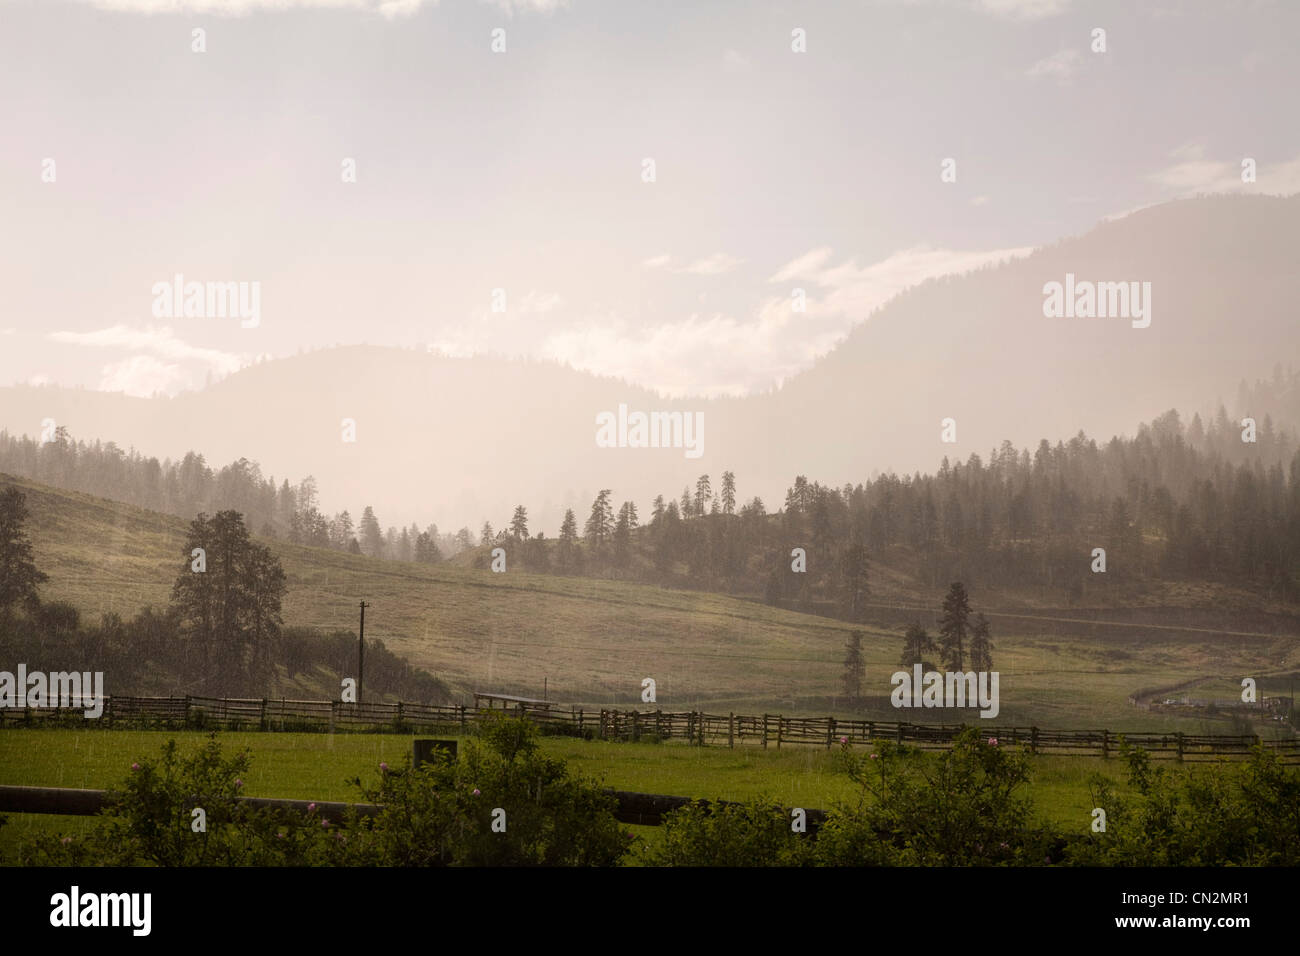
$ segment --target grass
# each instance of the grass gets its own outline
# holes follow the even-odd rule
[[[285,568],[288,587],[282,611],[286,624],[353,629],[360,598],[368,601],[367,634],[444,680],[462,698],[479,688],[541,697],[545,685],[554,699],[590,706],[640,707],[641,680],[655,678],[659,706],[666,710],[706,709],[721,712],[847,715],[838,699],[845,643],[852,630],[863,631],[868,717],[898,719],[887,699],[902,642],[901,627],[858,625],[710,593],[672,590],[641,584],[510,571],[502,575],[449,563],[430,566],[405,564],[269,541]],[[1296,636],[1255,637],[1100,625],[1072,635],[1064,624],[1018,620],[994,635],[1001,690],[1000,723],[1072,729],[1232,731],[1226,722],[1136,710],[1127,701],[1134,690],[1234,675],[1279,673],[1300,649]],[[41,591],[45,599],[70,601],[91,621],[110,611],[126,616],[148,605],[165,606],[175,576],[190,560],[182,548],[187,522],[182,519],[1,475],[0,484],[14,484],[26,493],[37,563],[51,578]],[[912,711],[907,720],[943,720],[941,712]],[[1171,608],[1183,624],[1191,611]],[[160,686],[155,692],[184,691]]]
[[[856,800],[856,791],[848,779],[834,769],[834,752],[814,747],[755,748],[695,747],[684,744],[618,743],[542,737],[544,751],[567,761],[572,771],[616,789],[730,800],[768,797],[785,806],[830,809],[836,802]],[[411,737],[399,735],[226,732],[218,735],[227,754],[246,748],[254,754],[243,792],[250,796],[350,801],[358,796],[347,780],[357,775],[373,783],[381,761],[397,767],[411,750]],[[11,730],[0,731],[0,784],[101,789],[109,789],[123,781],[133,760],[157,755],[167,739],[175,739],[189,752],[206,739],[205,733],[125,730]],[[1118,781],[1123,777],[1121,761],[1086,757],[1042,756],[1033,758],[1034,775],[1030,791],[1040,818],[1084,833],[1091,821],[1088,776],[1099,771]],[[41,833],[74,834],[91,825],[88,818],[12,814],[8,825],[0,829],[0,861],[12,861],[19,844]],[[657,827],[637,827],[637,833],[652,841],[661,832]]]

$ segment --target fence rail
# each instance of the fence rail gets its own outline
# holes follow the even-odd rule
[[[102,716],[93,721],[83,717],[81,707],[0,708],[0,726],[35,726],[73,721],[104,726],[153,726],[206,729],[292,731],[368,730],[377,732],[450,731],[466,732],[490,714],[461,705],[442,705],[241,698],[106,696]],[[701,745],[720,743],[762,746],[812,745],[830,748],[845,740],[851,747],[885,739],[927,748],[948,748],[966,724],[927,724],[828,717],[790,717],[779,714],[711,714],[699,711],[564,710],[520,704],[509,712],[533,720],[550,733],[610,740],[682,740]],[[1056,730],[1033,727],[988,726],[978,723],[979,733],[1005,744],[1026,745],[1035,753],[1110,756],[1117,753],[1122,739],[1151,753],[1153,758],[1190,761],[1247,755],[1257,743],[1277,753],[1287,763],[1300,763],[1300,737],[1266,739],[1254,734],[1193,734],[1174,732],[1091,730]]]

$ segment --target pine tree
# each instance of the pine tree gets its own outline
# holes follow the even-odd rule
[[[371,506],[365,506],[359,529],[359,535],[360,545],[363,553],[372,557],[383,557],[383,534],[376,516]]]
[[[735,512],[736,496],[735,477],[733,472],[729,471],[724,471],[722,478],[721,497],[723,514],[730,515]]]
[[[969,631],[970,608],[967,594],[961,582],[954,582],[944,600],[941,620],[939,645],[944,665],[949,672],[962,672],[965,659],[965,644]]]
[[[907,668],[911,668],[918,663],[922,665],[924,671],[931,671],[935,669],[933,663],[926,656],[935,650],[935,644],[926,630],[918,624],[914,623],[907,628],[904,640],[904,647],[900,661],[900,665]]]
[[[514,511],[510,527],[512,536],[518,541],[528,540],[527,513],[525,507],[519,504]]]
[[[611,489],[605,489],[600,491],[592,506],[592,510],[584,529],[584,533],[588,541],[594,549],[598,549],[608,541],[612,533],[614,523],[612,507],[609,500]]]
[[[576,518],[572,509],[567,509],[560,529],[559,538],[558,558],[560,569],[567,572],[572,570],[576,567],[578,559],[578,535],[576,525]]]
[[[0,621],[7,619],[14,605],[19,603],[32,604],[37,600],[37,588],[49,577],[35,566],[31,544],[23,527],[28,516],[24,494],[16,488],[8,487],[0,495]]]
[[[487,547],[491,547],[495,541],[495,533],[489,521],[485,521],[480,532],[480,546]]]
[[[841,555],[840,564],[840,595],[842,612],[851,621],[861,623],[865,616],[867,599],[869,595],[868,580],[869,567],[866,547],[860,544],[850,545]]]
[[[971,635],[970,655],[971,669],[977,672],[985,672],[992,671],[993,665],[991,653],[994,647],[990,639],[990,630],[988,621],[983,613],[977,613],[974,620]]]
[[[843,672],[842,679],[845,694],[853,705],[858,704],[861,698],[861,690],[862,680],[865,673],[865,664],[862,652],[862,632],[854,630],[846,644],[846,654],[843,664]]]
[[[697,516],[703,516],[706,512],[706,507],[712,498],[712,493],[709,475],[703,474],[697,480],[694,501],[694,514]]]

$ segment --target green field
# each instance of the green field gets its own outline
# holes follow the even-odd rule
[[[839,801],[857,798],[849,779],[833,770],[833,753],[818,747],[751,748],[694,747],[683,744],[616,743],[542,737],[544,751],[567,760],[572,771],[616,789],[730,800],[767,796],[786,806],[829,808]],[[244,791],[250,796],[353,801],[358,796],[345,780],[358,775],[373,784],[381,761],[396,766],[411,752],[411,736],[370,734],[248,733],[221,733],[222,746],[228,754],[248,747],[254,756]],[[9,730],[0,731],[0,785],[13,785],[108,789],[120,783],[140,756],[156,756],[165,740],[176,739],[187,752],[200,744],[207,736],[200,732],[101,730]],[[1041,818],[1084,833],[1091,820],[1087,778],[1100,771],[1119,781],[1124,775],[1120,761],[1084,757],[1042,756],[1033,758],[1032,796]],[[11,860],[18,845],[40,832],[77,833],[90,824],[87,818],[13,814],[8,825],[0,829],[0,861]],[[653,841],[659,829],[639,826],[635,831]]]
[[[730,597],[607,580],[471,569],[455,563],[408,565],[270,541],[289,579],[283,614],[286,625],[354,628],[357,601],[367,600],[367,634],[445,681],[461,701],[474,689],[517,693],[586,706],[640,707],[641,680],[650,676],[657,682],[657,707],[668,710],[850,716],[840,694],[841,661],[852,624]],[[1300,652],[1297,634],[1266,636],[1195,628],[1196,611],[1185,607],[1168,611],[1180,627],[1115,623],[1092,626],[1061,617],[995,619],[995,664],[1001,675],[1001,710],[996,723],[1071,729],[1233,731],[1229,722],[1145,713],[1127,702],[1134,690],[1214,680],[1230,685],[1246,674],[1261,679],[1294,668]],[[185,520],[27,481],[0,477],[0,485],[15,484],[26,493],[37,563],[50,577],[41,595],[75,604],[89,621],[110,610],[126,616],[147,605],[165,606],[175,576],[185,563],[182,548]],[[901,625],[864,625],[866,717],[898,719],[887,698],[902,643]],[[161,685],[135,689],[143,693],[184,693],[184,689]],[[942,720],[938,711],[911,711],[908,720]],[[323,698],[329,688],[310,694],[299,684],[283,692]],[[975,608],[985,607],[982,595],[973,594]]]

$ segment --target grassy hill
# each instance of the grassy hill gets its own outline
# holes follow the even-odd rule
[[[515,572],[495,573],[463,566],[402,564],[268,540],[286,570],[285,624],[355,629],[360,600],[368,601],[367,634],[447,682],[459,696],[479,688],[518,693],[583,704],[649,707],[640,700],[642,678],[656,680],[659,706],[667,710],[695,708],[743,712],[846,712],[840,682],[845,642],[854,625],[723,596],[618,582]],[[1164,623],[1147,608],[1139,619],[1101,621],[1082,611],[1064,615],[993,614],[996,668],[1001,672],[1001,711],[996,722],[1061,727],[1200,727],[1204,720],[1149,715],[1127,701],[1135,690],[1256,676],[1267,695],[1287,689],[1282,675],[1297,669],[1300,639],[1295,628],[1231,629],[1207,611],[1203,621],[1186,608]],[[44,599],[69,601],[91,620],[103,613],[131,614],[149,604],[162,608],[183,562],[185,520],[1,475],[0,486],[15,485],[27,495],[30,531],[39,565],[51,578],[41,591]],[[883,718],[900,716],[887,701],[905,620],[927,615],[882,606],[876,623],[864,625],[867,709]],[[905,720],[939,720],[941,710],[913,710]]]

